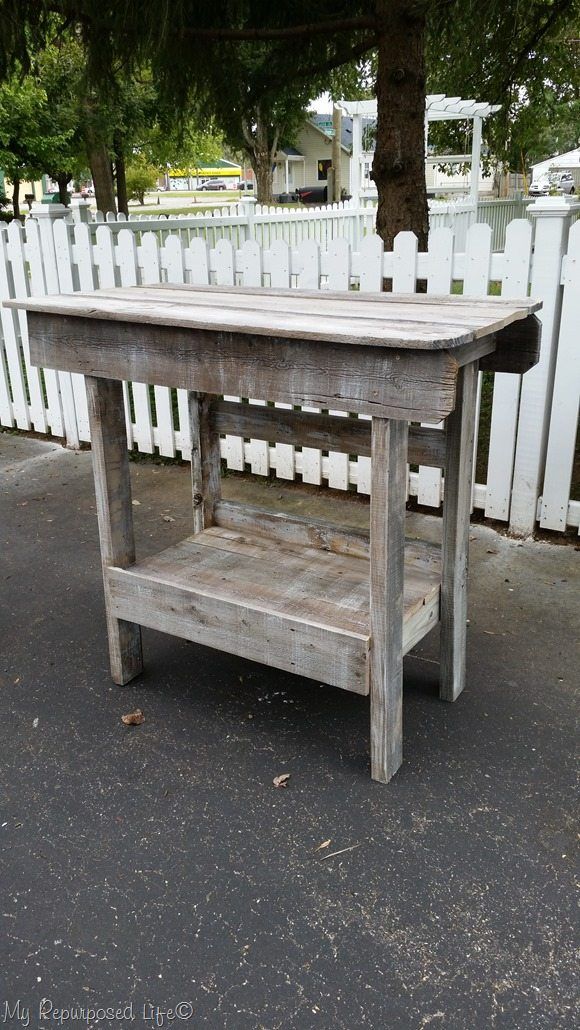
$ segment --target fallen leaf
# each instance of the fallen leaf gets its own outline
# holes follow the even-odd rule
[[[314,849],[315,853],[327,848],[330,844],[331,843],[331,839],[327,839],[329,840],[326,840],[320,844]]]
[[[126,725],[141,725],[145,720],[143,713],[140,709],[137,709],[131,713],[126,714],[122,716],[122,722]]]
[[[496,554],[499,552],[496,550],[492,549],[488,549],[487,548],[486,553],[491,554]]]
[[[279,787],[287,787],[290,777],[291,773],[285,773],[274,777],[273,782],[274,786]]]
[[[170,523],[175,522],[175,518],[172,517],[168,515],[163,515],[162,517],[164,522]]]
[[[132,505],[134,506],[138,506],[142,503],[138,500],[134,499],[132,501]]]

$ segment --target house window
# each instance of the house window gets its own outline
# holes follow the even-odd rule
[[[317,164],[318,170],[318,181],[326,181],[328,177],[328,170],[332,165],[332,161],[329,159],[325,159],[321,160],[318,160]]]

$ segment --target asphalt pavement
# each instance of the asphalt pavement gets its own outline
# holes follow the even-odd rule
[[[144,631],[145,674],[123,689],[112,684],[109,674],[90,455],[14,434],[0,433],[0,627],[2,919],[0,1025],[25,1026],[264,1028],[340,1028],[553,1030],[578,1025],[577,911],[573,898],[576,851],[574,751],[579,671],[579,554],[573,543],[515,542],[478,523],[472,526],[467,690],[453,706],[437,700],[438,646],[436,630],[405,660],[404,765],[387,787],[369,780],[367,699],[153,632]],[[138,552],[156,551],[189,532],[189,469],[143,461],[131,465]],[[306,511],[326,503],[315,490],[305,502],[292,487],[227,476],[225,494]],[[121,716],[139,707],[145,715],[141,726],[125,726]],[[365,502],[351,500],[352,523],[367,518]],[[288,787],[274,787],[273,778],[289,772]],[[424,519],[426,533],[437,533],[437,518]]]

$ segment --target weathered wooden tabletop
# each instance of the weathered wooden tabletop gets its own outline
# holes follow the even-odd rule
[[[418,350],[448,350],[495,333],[533,313],[541,306],[532,300],[477,299],[458,296],[408,295],[371,293],[258,289],[167,284],[98,290],[88,293],[22,299],[9,302],[10,306],[25,308],[30,311],[80,317],[277,337]]]

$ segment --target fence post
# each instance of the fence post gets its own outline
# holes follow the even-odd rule
[[[90,200],[82,199],[73,199],[71,202],[72,218],[75,223],[89,223],[92,221],[91,206]]]
[[[54,225],[57,220],[63,220],[70,211],[62,204],[44,204],[37,202],[32,205],[30,218],[37,221],[46,290],[47,295],[65,292],[66,287],[61,285],[58,266],[54,236]],[[59,371],[58,375],[67,448],[76,449],[80,448],[80,441],[72,378],[70,373]]]
[[[543,479],[560,323],[562,292],[561,280],[562,260],[566,250],[572,215],[580,206],[561,197],[548,197],[537,200],[527,211],[535,220],[535,234],[531,281],[531,297],[543,301],[543,307],[538,316],[542,324],[541,354],[539,363],[523,377],[518,424],[510,517],[510,530],[515,536],[528,537],[535,529],[538,501]]]
[[[255,197],[245,196],[240,201],[240,206],[247,219],[246,228],[246,239],[251,240],[255,240],[255,225],[254,221],[255,215],[255,208],[257,201]]]

